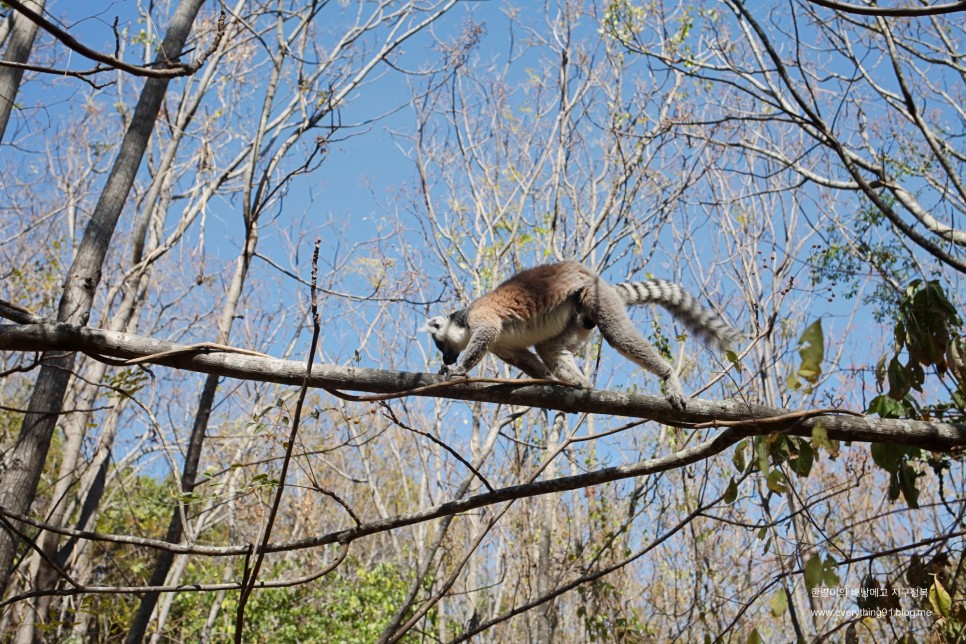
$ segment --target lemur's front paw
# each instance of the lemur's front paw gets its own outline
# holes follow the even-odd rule
[[[680,411],[685,411],[687,398],[681,395],[666,394],[666,398],[675,410]]]
[[[442,375],[446,375],[450,377],[466,377],[468,371],[463,367],[458,365],[452,366],[448,366],[444,365],[439,373]]]
[[[666,398],[673,408],[678,411],[684,411],[686,406],[687,397],[684,393],[682,388],[675,374],[672,371],[663,383],[663,388]]]

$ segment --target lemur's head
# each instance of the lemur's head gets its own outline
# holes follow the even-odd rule
[[[470,337],[465,311],[458,311],[445,316],[437,316],[430,318],[420,330],[429,333],[443,357],[443,363],[448,366],[456,363],[460,353],[466,348]]]

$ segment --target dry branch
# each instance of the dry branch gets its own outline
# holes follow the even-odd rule
[[[221,14],[214,42],[206,52],[192,63],[180,63],[181,52],[167,52],[162,50],[157,62],[150,66],[134,65],[86,46],[61,28],[18,0],[9,0],[8,4],[16,11],[46,31],[70,49],[87,58],[95,61],[105,66],[80,73],[72,73],[61,70],[34,68],[36,70],[59,74],[67,73],[78,77],[114,68],[141,77],[167,79],[194,74],[199,69],[220,43],[225,31],[225,13]]]
[[[348,544],[363,537],[439,518],[463,513],[503,502],[572,490],[674,469],[709,457],[726,449],[748,434],[747,430],[729,428],[704,441],[671,454],[626,465],[604,468],[576,475],[513,485],[461,499],[442,503],[413,512],[375,520],[354,527],[296,540],[265,544],[255,552],[250,545],[213,546],[196,544],[175,544],[168,541],[123,535],[103,534],[51,525],[0,507],[0,515],[6,519],[25,523],[44,530],[50,530],[64,535],[91,540],[134,545],[183,554],[207,556],[247,556],[255,553],[271,553],[292,551],[334,544]]]
[[[415,391],[411,395],[543,408],[572,413],[582,412],[648,419],[678,426],[691,426],[702,423],[719,424],[743,421],[743,428],[750,434],[779,432],[808,437],[817,426],[824,427],[830,439],[905,444],[936,451],[947,451],[966,446],[966,424],[884,419],[842,414],[833,414],[811,417],[736,400],[710,401],[691,398],[685,411],[679,413],[662,397],[598,390],[582,390],[550,385],[533,385],[528,382],[497,384],[469,381],[457,383],[429,373],[414,373],[320,364],[313,367],[309,387],[399,394],[431,384],[450,382],[451,386]],[[184,352],[186,346],[151,338],[59,323],[0,325],[0,351],[79,351],[95,357],[100,356],[130,360],[155,355],[156,364],[237,379],[301,386],[305,373],[305,365],[297,361],[274,359],[232,352],[214,353]],[[773,419],[758,426],[756,420]]]
[[[922,17],[957,12],[966,11],[966,1],[960,0],[949,3],[934,5],[887,7],[872,5],[858,5],[828,0],[808,0],[814,4],[838,11],[860,15],[896,18],[901,17]]]

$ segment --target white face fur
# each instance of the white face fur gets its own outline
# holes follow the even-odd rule
[[[437,347],[443,355],[444,364],[449,365],[454,364],[459,354],[467,346],[469,339],[469,330],[455,323],[447,316],[436,316],[429,319],[420,331],[429,332]]]

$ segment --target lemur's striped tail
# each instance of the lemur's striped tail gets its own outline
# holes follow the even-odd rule
[[[649,303],[655,303],[666,309],[692,332],[708,345],[725,349],[730,349],[743,340],[743,335],[698,302],[678,284],[660,279],[645,280],[647,281],[619,283],[614,286],[626,305],[639,305]]]

